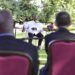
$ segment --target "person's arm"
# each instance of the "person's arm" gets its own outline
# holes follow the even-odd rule
[[[39,23],[40,27],[39,25],[40,32],[43,32],[43,24],[41,23]]]
[[[23,26],[22,32],[29,30],[28,29],[28,25],[26,21]]]
[[[25,30],[24,26],[23,25],[22,32],[26,31]]]

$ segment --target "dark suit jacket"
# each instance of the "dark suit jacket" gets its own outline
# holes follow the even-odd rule
[[[65,28],[61,28],[57,30],[57,31],[52,33],[45,36],[45,49],[47,53],[48,51],[48,45],[50,41],[55,40],[62,40],[60,39],[69,40],[75,40],[75,34],[71,33],[66,29]]]
[[[38,59],[37,48],[31,44],[21,41],[23,40],[17,39],[16,39],[12,36],[0,36],[0,50],[2,50],[7,51],[5,50],[10,51],[16,51],[28,53],[32,58],[33,60],[33,67],[32,74],[30,75],[37,75],[38,69]]]
[[[71,33],[66,29],[65,28],[61,28],[59,29],[55,32],[52,33],[45,36],[45,48],[47,55],[49,55],[48,52],[48,46],[49,42],[51,42],[53,40],[75,40],[75,34]],[[48,56],[47,57],[47,62],[45,66],[46,68],[46,75],[49,73],[49,66],[52,66],[52,55]],[[52,73],[52,68],[50,68],[51,70]],[[51,64],[50,65],[50,63],[51,63]]]

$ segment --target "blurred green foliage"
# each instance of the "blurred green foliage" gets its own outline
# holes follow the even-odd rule
[[[55,15],[57,12],[62,11],[68,11],[72,18],[72,20],[75,24],[74,20],[75,22],[75,0],[40,0],[41,2],[41,7],[37,6],[36,1],[37,0],[0,0],[0,9],[7,9],[11,11],[13,16],[13,19],[18,22],[23,22],[26,16],[27,17],[28,17],[29,20],[31,20],[31,17],[32,13],[36,13],[39,17],[39,19],[38,20],[45,23],[48,22],[54,21]],[[38,10],[39,7],[41,11]]]

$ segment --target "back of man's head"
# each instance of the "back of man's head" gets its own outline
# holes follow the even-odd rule
[[[69,16],[68,12],[64,11],[59,12],[56,16],[56,24],[58,27],[69,26],[71,23],[70,14]]]
[[[0,33],[13,33],[13,21],[12,16],[9,11],[5,10],[0,10]]]

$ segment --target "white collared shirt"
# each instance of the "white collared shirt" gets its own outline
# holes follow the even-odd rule
[[[43,31],[42,25],[44,24],[37,22],[36,23],[33,19],[32,21],[26,22],[24,23],[24,27],[27,32],[30,33],[35,34],[35,35]]]

